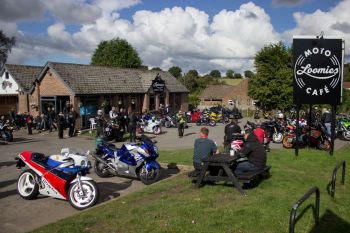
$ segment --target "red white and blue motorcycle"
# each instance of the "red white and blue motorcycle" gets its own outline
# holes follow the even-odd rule
[[[30,168],[22,172],[17,181],[17,190],[19,195],[23,198],[29,200],[36,198],[39,194],[65,200],[68,200],[73,207],[79,210],[85,209],[92,206],[98,201],[99,193],[98,187],[92,178],[86,176],[92,164],[87,159],[88,152],[84,154],[66,148],[61,151],[61,155],[46,156],[40,153],[25,151],[21,153],[16,157],[17,163],[17,167],[20,168],[27,166]]]

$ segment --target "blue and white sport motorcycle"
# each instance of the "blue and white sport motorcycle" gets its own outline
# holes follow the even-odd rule
[[[97,175],[101,177],[108,177],[112,175],[132,177],[133,178],[138,178],[145,184],[151,184],[157,181],[159,177],[160,164],[155,160],[159,155],[157,146],[154,145],[157,142],[150,140],[147,136],[143,135],[137,138],[141,143],[124,143],[121,148],[116,148],[111,144],[107,144],[103,142],[97,144],[96,154],[92,156],[95,158],[94,169]]]

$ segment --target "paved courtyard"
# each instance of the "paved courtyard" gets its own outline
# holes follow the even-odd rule
[[[21,171],[15,168],[15,164],[14,157],[24,150],[40,152],[48,155],[50,154],[59,153],[61,148],[66,147],[73,147],[93,151],[95,146],[94,140],[90,138],[81,136],[59,140],[56,132],[49,133],[45,132],[40,134],[29,135],[23,130],[14,133],[15,141],[6,145],[0,144],[1,155],[0,158],[0,204],[1,208],[0,217],[0,232],[25,232],[34,229],[38,227],[78,213],[78,211],[72,208],[68,202],[47,197],[40,197],[30,201],[22,199],[17,193],[16,188],[16,181]],[[97,177],[93,170],[91,170],[91,175],[98,184],[101,192],[99,203],[100,203],[140,190],[145,187],[140,181],[127,178],[116,177],[102,178]],[[200,127],[191,123],[189,128],[185,130],[184,138],[177,138],[177,129],[173,128],[168,129],[164,128],[164,133],[157,136],[151,136],[155,139],[160,150],[193,148],[194,141],[198,136]],[[223,139],[224,125],[219,124],[215,127],[209,127],[210,131],[209,137],[216,141],[218,145],[222,145]],[[161,179],[163,180],[178,173],[178,170],[170,170],[165,167],[161,172]],[[336,140],[336,148],[344,146],[347,142]],[[271,148],[281,148],[281,144],[275,144],[271,143]],[[246,119],[241,121],[241,125],[246,123]]]

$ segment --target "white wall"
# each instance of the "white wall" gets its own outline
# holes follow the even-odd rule
[[[19,88],[17,82],[12,78],[10,74],[8,75],[8,79],[6,79],[6,70],[1,77],[0,80],[0,95],[17,94],[18,94],[18,90]],[[6,85],[3,85],[4,81]]]

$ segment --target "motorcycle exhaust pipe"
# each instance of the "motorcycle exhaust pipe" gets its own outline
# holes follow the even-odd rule
[[[100,162],[107,166],[113,171],[116,173],[117,173],[117,170],[112,166],[106,162],[102,159],[95,155],[92,155],[92,157],[93,157]]]

